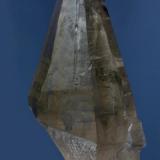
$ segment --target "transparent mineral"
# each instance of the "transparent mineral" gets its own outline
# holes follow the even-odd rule
[[[123,64],[113,33],[109,15],[105,3],[101,0],[58,0],[55,12],[54,12],[47,38],[40,61],[33,83],[29,97],[29,103],[35,116],[46,129],[50,136],[61,152],[65,160],[140,160],[140,151],[144,145],[144,138],[142,125],[137,117],[134,102]]]

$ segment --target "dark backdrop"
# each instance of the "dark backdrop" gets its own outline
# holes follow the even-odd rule
[[[44,130],[35,120],[29,109],[27,101],[27,96],[36,67],[39,61],[40,54],[48,27],[49,22],[55,2],[54,0],[0,0],[0,84],[0,160],[61,160],[61,156],[52,143]],[[160,21],[159,17],[160,13],[160,0],[120,0],[107,0],[108,4],[109,12],[111,16],[114,28],[125,65],[136,101],[138,113],[143,122],[145,132],[147,141],[147,146],[142,153],[142,160],[160,160],[160,154],[159,150],[160,146],[160,99],[159,95],[160,87],[160,75],[159,71],[160,65],[160,47],[159,43],[160,39]]]

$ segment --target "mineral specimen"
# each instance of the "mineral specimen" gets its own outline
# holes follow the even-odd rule
[[[42,55],[39,67],[35,76],[29,98],[29,103],[35,116],[46,129],[54,142],[60,150],[65,160],[139,160],[139,154],[144,145],[144,137],[141,123],[138,119],[136,113],[135,106],[130,88],[124,68],[123,62],[119,54],[119,51],[113,33],[109,15],[105,3],[101,0],[58,0],[56,10],[54,13],[47,39]]]

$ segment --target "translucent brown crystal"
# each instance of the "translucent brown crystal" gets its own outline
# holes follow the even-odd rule
[[[123,64],[113,33],[109,15],[107,9],[102,0],[58,0],[55,12],[54,12],[47,38],[43,51],[40,63],[37,70],[33,83],[29,97],[29,103],[35,116],[46,129],[54,142],[61,152],[65,160],[140,160],[140,151],[144,145],[144,136],[141,122],[137,118],[134,102]]]

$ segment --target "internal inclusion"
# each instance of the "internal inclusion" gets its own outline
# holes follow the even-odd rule
[[[56,143],[65,160],[140,160],[140,151],[143,147],[145,141],[141,122],[138,120],[134,102],[123,64],[113,33],[109,15],[104,3],[102,0],[59,0],[53,17],[44,49],[42,55],[39,67],[35,76],[29,97],[29,102],[33,112],[36,117],[46,128],[54,143]]]

